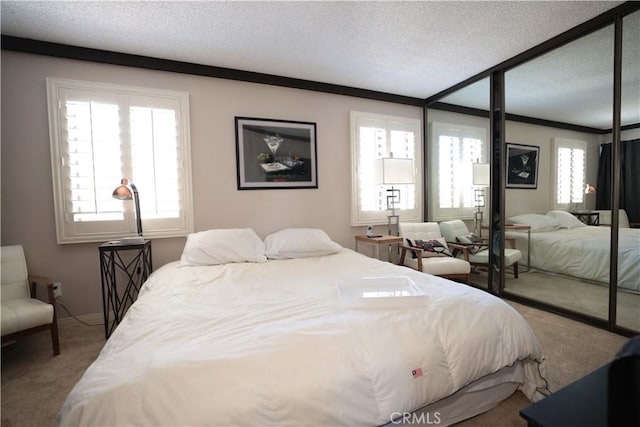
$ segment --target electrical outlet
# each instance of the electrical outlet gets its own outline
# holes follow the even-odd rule
[[[60,282],[54,282],[53,285],[53,294],[55,298],[59,298],[62,297],[62,286]]]

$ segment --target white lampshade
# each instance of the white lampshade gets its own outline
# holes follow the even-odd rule
[[[485,187],[490,186],[490,165],[487,163],[473,163],[473,186],[483,186]]]
[[[414,166],[413,159],[399,158],[381,158],[377,160],[375,181],[379,183],[389,185],[410,184],[414,184]]]

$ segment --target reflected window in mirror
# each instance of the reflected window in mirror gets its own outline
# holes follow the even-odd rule
[[[561,138],[554,138],[555,167],[554,168],[556,180],[554,209],[560,209],[573,211],[585,209],[584,202],[586,168],[586,149],[587,143],[584,141],[572,140]]]
[[[436,221],[451,219],[473,219],[476,206],[473,181],[472,164],[478,162],[487,163],[487,132],[485,128],[433,122],[432,127],[431,151],[430,156],[432,160],[431,175],[431,218]]]

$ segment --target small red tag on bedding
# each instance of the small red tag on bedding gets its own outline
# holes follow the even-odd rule
[[[412,371],[412,375],[414,379],[422,376],[423,374],[422,369],[420,368],[418,368]]]

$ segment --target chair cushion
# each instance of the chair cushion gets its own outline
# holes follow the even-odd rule
[[[28,298],[30,299],[18,299],[3,301],[1,305],[1,336],[43,325],[51,324],[53,320],[53,306],[36,299]]]
[[[423,272],[434,275],[442,275],[465,274],[470,273],[470,264],[464,260],[448,257],[434,257],[430,258],[423,258]],[[418,270],[418,260],[407,257],[405,259],[405,265]]]
[[[521,251],[517,249],[505,248],[504,261],[506,268],[521,260],[522,259],[522,255]],[[469,255],[469,262],[476,264],[488,264],[489,260],[489,252],[486,248],[476,253]],[[460,258],[464,255],[459,255]]]

